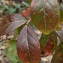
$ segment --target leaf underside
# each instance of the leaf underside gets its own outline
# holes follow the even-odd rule
[[[17,52],[18,56],[23,63],[39,63],[40,57],[40,48],[39,41],[34,31],[31,27],[32,26],[26,25],[25,25],[20,33],[19,38],[18,36],[17,48]]]

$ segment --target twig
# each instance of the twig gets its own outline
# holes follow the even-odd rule
[[[31,20],[32,19],[29,19],[26,24],[28,25]]]

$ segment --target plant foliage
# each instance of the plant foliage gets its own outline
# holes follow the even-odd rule
[[[0,24],[0,36],[1,36],[8,33],[12,31],[14,31],[14,37],[13,39],[15,40],[11,40],[7,46],[6,50],[7,58],[13,63],[22,62],[25,63],[39,63],[41,56],[46,56],[51,55],[55,50],[55,52],[52,59],[51,63],[61,63],[63,62],[62,58],[63,60],[63,45],[62,41],[63,43],[62,37],[63,33],[59,33],[59,34],[54,30],[62,30],[62,26],[59,26],[63,24],[63,10],[62,12],[63,7],[61,6],[61,2],[58,0],[27,0],[28,3],[24,4],[28,6],[27,8],[22,15],[16,14],[9,14],[5,16],[2,20]],[[10,13],[12,13],[16,11],[16,8],[21,8],[20,7],[20,5],[16,4],[12,5],[15,7],[15,9],[11,7],[9,10]],[[43,34],[39,40],[38,37],[34,30],[40,30]],[[60,43],[58,47],[57,44],[57,37],[58,37],[61,43]],[[8,9],[8,6],[5,6],[3,9],[4,12],[4,9]],[[44,52],[44,54],[41,53]],[[25,0],[21,0],[23,1]],[[0,7],[1,9],[1,5]],[[17,50],[16,48],[17,46]],[[21,62],[20,61],[21,59]]]

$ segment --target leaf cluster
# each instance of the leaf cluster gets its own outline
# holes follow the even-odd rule
[[[8,33],[12,31],[14,31],[14,36],[13,40],[11,40],[7,46],[6,52],[7,56],[7,57],[10,61],[14,63],[15,60],[15,63],[20,62],[21,59],[21,62],[26,63],[39,63],[41,56],[43,57],[46,56],[50,55],[55,51],[53,58],[51,63],[55,63],[53,62],[57,63],[61,62],[61,63],[63,62],[62,57],[63,59],[63,41],[61,40],[61,36],[54,30],[62,30],[61,26],[63,22],[63,17],[62,12],[63,14],[61,3],[59,1],[55,0],[39,0],[41,1],[37,0],[28,0],[28,2],[30,6],[31,7],[26,9],[22,15],[16,14],[10,14],[5,16],[2,20],[0,24],[0,36],[1,36]],[[38,37],[34,30],[40,30],[43,34],[39,40]],[[59,38],[61,43],[60,42],[59,46],[57,46],[58,40],[57,42],[57,37]],[[16,5],[14,5],[15,7],[20,8],[20,6]],[[8,8],[7,5],[6,8]]]

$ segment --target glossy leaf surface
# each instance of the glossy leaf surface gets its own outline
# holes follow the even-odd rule
[[[59,45],[56,50],[53,56],[51,63],[63,63],[63,43],[59,44]]]
[[[16,44],[17,46],[17,40],[12,40],[7,44],[6,51],[6,55],[7,59],[13,63],[18,63],[18,62],[22,63],[19,59],[17,53]]]
[[[26,25],[25,25],[20,33],[19,38],[18,36],[17,48],[17,52],[18,56],[23,63],[39,63],[40,57],[40,48],[39,41],[34,31],[31,27],[32,26]]]
[[[57,0],[32,0],[30,8],[30,13],[31,19],[35,26],[41,31],[45,34],[49,34],[50,32],[54,30],[58,23],[59,19],[59,8]]]
[[[22,25],[26,23],[25,19],[26,21],[26,19],[20,15],[16,14],[10,14],[6,16],[2,19],[2,20],[0,24],[0,36],[8,33],[12,31]]]
[[[46,56],[51,55],[56,48],[57,46],[57,37],[53,31],[52,33],[51,33],[47,35],[44,34],[41,38],[40,41],[41,51],[45,52],[44,53],[44,55],[42,54],[41,56]]]

